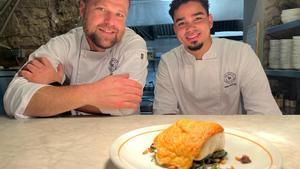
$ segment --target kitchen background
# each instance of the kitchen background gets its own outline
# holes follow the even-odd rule
[[[213,15],[214,19],[214,26],[212,30],[212,36],[232,39],[246,42],[250,44],[256,52],[262,63],[270,82],[273,94],[284,114],[300,114],[300,66],[300,9],[289,10],[287,9],[300,8],[300,0],[210,0],[210,11]],[[72,28],[80,26],[80,21],[78,8],[79,6],[78,0],[0,0],[0,103],[0,114],[4,114],[2,99],[8,84],[17,70],[24,62],[30,53],[46,42],[52,37],[65,33]],[[172,21],[168,13],[170,0],[132,0],[127,23],[127,26],[133,29],[146,40],[148,49],[148,59],[149,61],[147,82],[144,91],[143,101],[141,104],[141,114],[152,114],[153,94],[155,82],[155,75],[160,57],[163,53],[179,45],[172,27]],[[289,40],[277,41],[281,39],[291,39]]]

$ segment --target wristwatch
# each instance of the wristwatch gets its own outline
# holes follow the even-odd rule
[[[53,82],[48,85],[55,86],[62,86],[62,84],[56,81],[57,82]]]

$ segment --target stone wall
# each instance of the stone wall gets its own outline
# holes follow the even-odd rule
[[[50,38],[66,32],[72,28],[76,27],[79,22],[79,5],[78,0],[21,0],[18,5],[11,18],[4,32],[0,37],[0,43],[13,48],[21,48],[26,49],[26,54],[30,53],[41,45],[47,42]]]

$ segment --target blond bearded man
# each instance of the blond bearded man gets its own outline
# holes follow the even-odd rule
[[[8,115],[19,118],[40,117],[46,117],[58,115],[64,112],[71,111],[73,115],[92,114],[128,115],[137,112],[142,95],[142,91],[147,73],[146,44],[144,40],[133,31],[125,27],[126,20],[130,3],[129,0],[80,0],[80,14],[83,20],[83,27],[76,28],[65,34],[54,38],[31,54],[27,63],[18,73],[11,82],[4,97],[4,106]],[[56,86],[54,82],[61,84],[68,80],[71,84],[64,86]]]

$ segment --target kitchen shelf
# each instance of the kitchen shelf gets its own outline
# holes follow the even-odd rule
[[[267,76],[272,77],[281,77],[296,78],[300,78],[300,70],[289,70],[273,69],[266,69],[265,72]]]
[[[292,38],[292,36],[300,36],[300,19],[295,21],[283,24],[270,27],[265,29],[265,33],[273,38],[279,39],[286,38]]]

